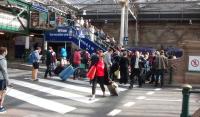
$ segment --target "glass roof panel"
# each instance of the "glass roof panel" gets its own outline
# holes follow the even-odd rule
[[[79,9],[85,7],[85,5],[78,5],[81,4],[88,4],[88,3],[92,4],[97,2],[101,0],[62,0],[68,4],[72,4],[74,7]],[[76,5],[73,5],[74,4]]]
[[[134,2],[143,3],[154,2],[158,2],[160,0],[137,0]],[[139,7],[141,8],[146,6],[146,4],[140,4]]]
[[[166,13],[170,12],[180,12],[184,10],[185,11],[189,9],[190,11],[195,9],[197,12],[197,9],[200,9],[199,7],[200,5],[200,0],[129,0],[130,2],[129,6],[130,6],[131,9],[132,7],[134,12],[134,9],[139,11],[140,12],[156,12],[156,13],[161,11],[162,12]],[[61,8],[67,6],[67,5],[62,4],[64,3],[68,4],[72,7],[76,8],[79,12],[83,12],[83,10],[87,12],[87,14],[94,13],[94,12],[98,14],[105,13],[111,13],[115,14],[116,13],[120,13],[121,8],[117,1],[119,0],[45,0],[53,2],[56,1],[58,2],[58,7]],[[51,5],[55,5],[55,6],[57,5],[53,4]],[[92,4],[94,5],[91,5]]]

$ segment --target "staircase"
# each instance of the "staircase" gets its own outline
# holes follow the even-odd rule
[[[55,41],[58,42],[71,42],[75,44],[81,48],[81,49],[85,49],[87,48],[90,54],[91,53],[95,52],[96,49],[100,49],[104,51],[106,51],[108,46],[110,45],[106,43],[101,40],[99,41],[102,43],[98,43],[95,41],[96,42],[91,41],[90,37],[89,36],[84,34],[83,31],[83,30],[87,30],[86,29],[78,27],[72,26],[69,26],[65,27],[57,27],[56,29],[47,31],[45,33],[45,40],[51,42]],[[92,33],[90,32],[88,31],[88,33]]]

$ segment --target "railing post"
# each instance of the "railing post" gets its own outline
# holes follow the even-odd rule
[[[182,92],[183,96],[182,105],[182,111],[180,117],[189,117],[189,101],[190,91],[192,88],[192,86],[188,84],[187,84],[183,86]]]
[[[169,69],[169,76],[170,76],[168,84],[172,84],[173,73],[173,69],[172,65]]]

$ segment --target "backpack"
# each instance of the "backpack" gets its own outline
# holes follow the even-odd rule
[[[28,63],[31,64],[35,62],[35,57],[36,59],[35,54],[36,53],[32,52],[29,54],[28,61],[29,59]]]
[[[51,63],[51,53],[52,52],[48,51],[46,53],[46,61],[47,63]]]

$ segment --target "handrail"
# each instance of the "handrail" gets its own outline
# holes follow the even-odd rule
[[[192,90],[194,91],[190,91],[190,93],[200,93],[200,91]]]
[[[93,34],[97,39],[99,37],[103,43],[104,44],[106,44],[106,46],[111,47],[113,47],[105,41],[102,39],[105,39],[101,36],[97,36],[95,33],[91,32],[88,28],[86,28],[79,23],[77,21],[76,24],[77,22],[80,26],[80,28],[85,29],[90,33],[88,34]],[[75,20],[69,19],[66,20],[69,21],[74,21],[75,22]]]
[[[69,28],[70,27],[77,27],[81,29],[86,31],[88,34],[89,36],[90,34],[94,35],[97,40],[93,42],[96,43],[97,43],[98,46],[102,48],[107,49],[109,47],[113,48],[114,50],[114,46],[113,46],[105,41],[103,37],[102,36],[98,36],[94,33],[92,32],[87,28],[86,28],[79,23],[72,19],[67,19],[66,23],[68,23]],[[75,22],[79,24],[79,26],[71,25],[72,22]],[[98,38],[101,42],[101,43],[98,42]],[[76,28],[74,29],[78,31],[80,31],[76,29]],[[69,20],[70,22],[69,24],[68,22]],[[84,36],[86,36],[85,33]],[[57,28],[52,28],[55,29]],[[50,30],[52,30],[51,28]]]

